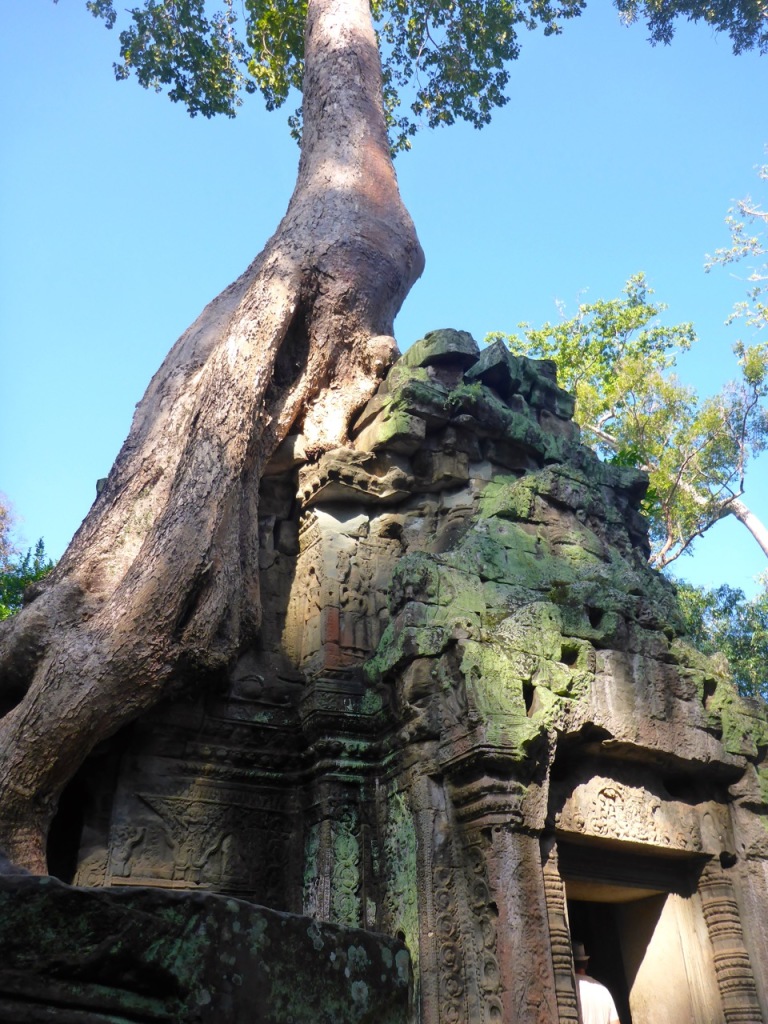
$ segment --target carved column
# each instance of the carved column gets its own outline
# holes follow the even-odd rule
[[[413,781],[411,794],[418,843],[417,868],[420,895],[419,906],[419,947],[421,1024],[468,1024],[471,1019],[468,1004],[466,958],[468,939],[456,839],[444,788],[440,783],[420,774]]]
[[[552,838],[543,844],[543,866],[544,888],[546,899],[558,1011],[559,1024],[579,1024],[579,1016],[572,955],[572,946],[566,911],[565,889],[559,871],[556,841]]]
[[[492,843],[487,853],[487,868],[491,895],[498,912],[498,955],[503,1024],[548,1024],[557,1019],[554,975],[549,943],[549,933],[538,837],[517,830],[515,826],[497,824],[485,832]]]
[[[354,790],[333,780],[326,780],[319,786],[315,805],[309,811],[311,823],[306,831],[304,846],[304,873],[302,889],[302,913],[348,927],[371,927],[374,922],[366,920],[366,894],[363,877],[367,851],[367,844],[361,809],[362,802]]]
[[[382,784],[376,789],[377,818],[380,823],[380,833],[375,850],[375,864],[378,868],[379,882],[376,896],[378,915],[368,926],[375,925],[375,930],[390,935],[399,935],[404,938],[411,954],[415,988],[417,992],[420,981],[419,942],[420,905],[424,901],[426,892],[424,874],[420,867],[417,834],[423,835],[426,829],[417,827],[424,814],[421,810],[418,817],[412,810],[408,794],[394,781],[388,785]]]
[[[500,1024],[506,1019],[502,999],[502,973],[498,958],[499,934],[498,896],[492,889],[488,868],[488,843],[481,830],[474,829],[464,834],[465,844],[462,852],[463,872],[462,880],[467,913],[467,923],[470,940],[470,950],[467,967],[472,976],[468,986],[470,1019],[485,1024]]]
[[[557,1012],[539,839],[520,827],[525,789],[516,781],[486,775],[466,784],[453,783],[450,787],[462,862],[467,939],[464,946],[470,1024],[548,1024],[557,1019]]]
[[[745,947],[738,907],[731,882],[717,861],[713,860],[706,865],[699,882],[699,891],[702,901],[703,911],[714,953],[716,976],[722,1000],[726,1024],[762,1024],[763,1020],[748,952]]]

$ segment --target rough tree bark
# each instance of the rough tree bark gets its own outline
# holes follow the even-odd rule
[[[45,838],[62,789],[93,746],[160,699],[186,669],[209,670],[228,664],[257,634],[260,618],[257,566],[257,498],[262,467],[290,428],[300,424],[310,446],[320,450],[344,443],[351,415],[367,400],[396,351],[391,326],[402,301],[423,268],[423,254],[397,188],[382,112],[380,63],[367,0],[310,0],[306,29],[303,140],[296,189],[276,233],[244,275],[215,299],[175,344],[138,406],[132,428],[101,493],[63,558],[35,598],[0,632],[0,676],[4,681],[6,706],[16,704],[0,721],[0,845],[18,863],[37,873],[45,871]]]

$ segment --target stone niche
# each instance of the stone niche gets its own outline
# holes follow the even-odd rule
[[[280,448],[261,484],[259,536],[264,619],[258,645],[244,653],[226,678],[182,681],[178,694],[94,753],[65,795],[50,851],[61,875],[81,886],[155,887],[189,893],[218,893],[339,925],[377,931],[406,941],[417,985],[412,1019],[428,1024],[577,1024],[579,1017],[570,947],[572,936],[589,946],[593,970],[612,990],[625,1024],[755,1024],[768,1018],[768,845],[765,827],[768,729],[763,712],[738,697],[720,661],[700,656],[686,643],[672,585],[648,567],[647,525],[638,511],[647,480],[636,470],[604,464],[579,443],[572,398],[557,386],[553,363],[514,357],[499,343],[481,350],[467,333],[447,330],[430,333],[400,358],[354,425],[352,447],[307,459],[299,435]]]

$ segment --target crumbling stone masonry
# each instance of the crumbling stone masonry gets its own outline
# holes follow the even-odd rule
[[[260,646],[245,653],[226,679],[196,681],[92,756],[65,799],[51,854],[78,885],[207,890],[328,921],[402,937],[410,949],[416,981],[415,1020],[431,1024],[577,1024],[578,1012],[570,950],[572,935],[590,946],[594,970],[611,986],[625,1024],[757,1024],[768,1019],[768,842],[766,823],[768,726],[763,713],[737,696],[721,661],[701,657],[685,641],[672,585],[647,567],[647,529],[639,510],[646,483],[639,471],[602,463],[579,442],[571,397],[557,386],[553,363],[514,357],[498,343],[481,351],[467,333],[446,330],[431,333],[400,358],[354,425],[354,446],[308,460],[297,435],[279,449],[261,485],[260,563],[265,612]],[[80,845],[66,845],[75,824]]]

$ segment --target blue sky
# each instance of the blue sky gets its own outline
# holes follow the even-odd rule
[[[0,101],[5,140],[0,161],[0,431],[0,489],[14,502],[22,543],[44,537],[49,552],[58,557],[79,524],[128,431],[133,409],[169,347],[205,304],[244,269],[276,227],[291,194],[298,157],[281,112],[267,114],[251,96],[235,120],[193,120],[163,97],[113,79],[118,39],[87,13],[83,0],[6,0],[0,42]],[[642,26],[623,28],[610,5],[596,2],[558,38],[529,37],[511,73],[511,101],[481,133],[462,125],[417,136],[412,153],[397,159],[399,180],[427,256],[427,267],[395,324],[401,349],[437,326],[467,329],[480,341],[489,330],[512,330],[521,319],[537,324],[557,316],[555,305],[617,296],[629,275],[644,270],[672,321],[694,320],[702,340],[684,361],[680,376],[706,393],[736,374],[731,349],[739,330],[722,324],[745,285],[725,271],[704,275],[704,254],[727,242],[723,219],[732,200],[757,188],[754,167],[765,159],[768,60],[752,55],[732,57],[729,42],[704,28],[681,25],[672,47],[650,47]],[[766,561],[742,526],[720,523],[679,568],[681,575],[701,584],[729,583],[751,590]],[[768,521],[766,458],[749,476],[746,501]]]

